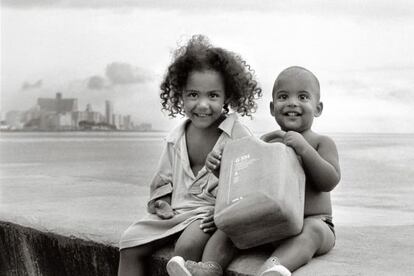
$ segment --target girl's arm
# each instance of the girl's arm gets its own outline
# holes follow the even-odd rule
[[[150,187],[150,198],[147,204],[147,210],[149,213],[156,214],[156,207],[157,207],[155,203],[157,200],[162,198],[166,203],[171,204],[171,194],[173,189],[172,184],[172,168],[171,161],[168,144],[164,148],[158,166],[157,172],[153,178]]]

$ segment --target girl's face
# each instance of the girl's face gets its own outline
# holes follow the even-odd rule
[[[201,71],[194,71],[189,74],[186,85],[183,92],[183,101],[184,111],[186,115],[191,121],[194,126],[198,128],[207,128],[213,125],[221,116],[224,103],[226,99],[225,95],[224,80],[219,72],[212,70],[205,70]]]

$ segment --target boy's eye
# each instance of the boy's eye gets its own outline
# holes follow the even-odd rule
[[[279,94],[278,96],[277,94],[277,99],[284,100],[285,100],[289,97],[285,94]]]
[[[301,94],[300,96],[299,94],[299,99],[302,100],[306,100],[310,99],[310,96],[306,94]]]

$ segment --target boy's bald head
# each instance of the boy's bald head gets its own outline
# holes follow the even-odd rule
[[[298,66],[292,66],[283,70],[278,76],[275,81],[273,88],[273,95],[274,97],[274,93],[278,90],[279,85],[285,81],[293,81],[300,80],[308,82],[313,88],[312,90],[314,91],[317,97],[317,98],[319,102],[320,94],[320,86],[319,82],[317,78],[312,72],[305,68]]]

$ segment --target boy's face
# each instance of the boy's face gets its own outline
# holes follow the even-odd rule
[[[270,110],[271,114],[276,120],[283,131],[295,131],[301,133],[311,128],[313,122],[313,118],[320,116],[323,108],[322,102],[319,101],[319,85],[313,76],[305,70],[297,68],[289,69],[281,73],[275,82],[273,90],[273,100],[270,104]]]

